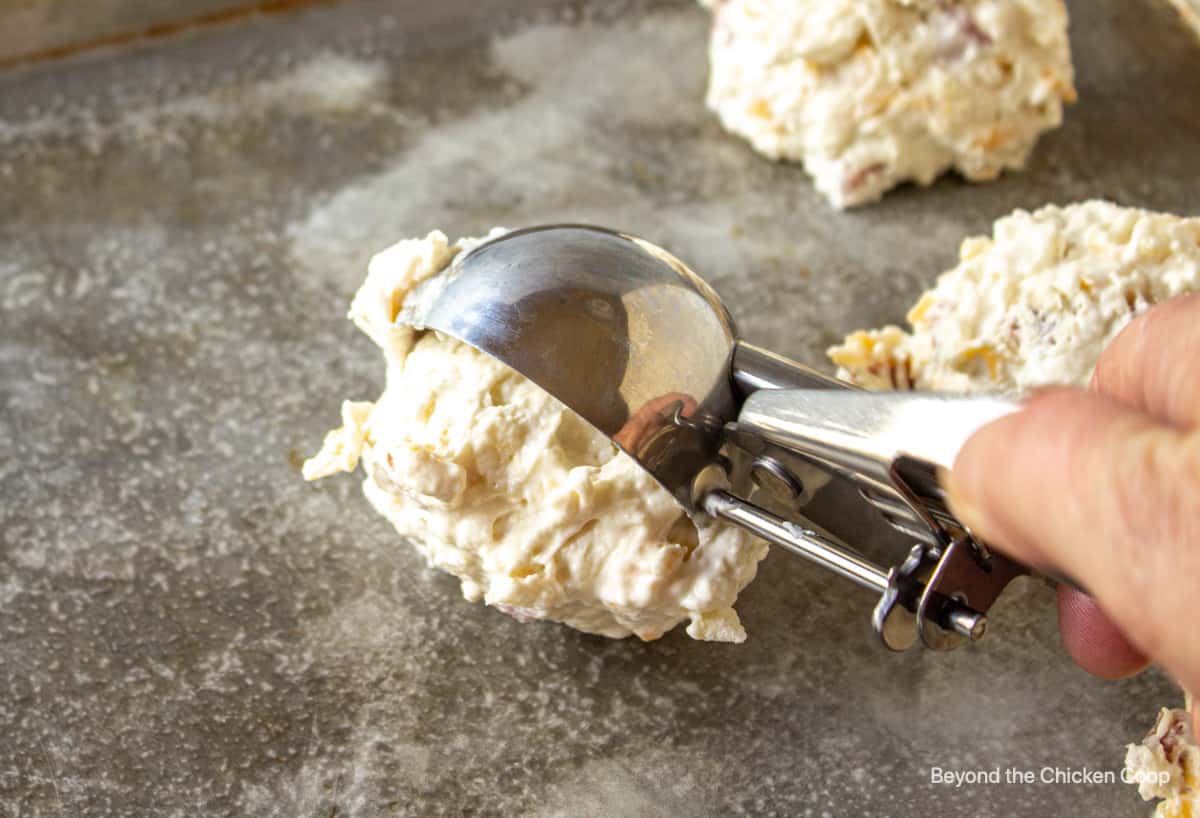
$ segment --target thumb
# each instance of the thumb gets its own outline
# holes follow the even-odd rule
[[[1106,614],[1142,653],[1159,660],[1189,689],[1200,689],[1200,657],[1193,647],[1192,621],[1200,589],[1200,466],[1195,438],[1102,396],[1076,390],[1056,389],[1036,393],[1021,411],[986,426],[970,439],[959,455],[948,485],[951,507],[972,530],[1002,550],[1035,565],[1057,568],[1081,580]]]

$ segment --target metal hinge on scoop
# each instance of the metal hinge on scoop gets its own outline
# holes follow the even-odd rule
[[[950,396],[918,393],[866,393],[858,390],[820,389],[761,389],[747,396],[736,423],[726,426],[727,439],[750,456],[759,469],[771,462],[778,471],[787,454],[796,455],[855,484],[866,501],[875,506],[894,527],[917,540],[900,564],[883,568],[823,533],[776,515],[724,491],[710,491],[702,501],[707,512],[735,522],[880,594],[872,619],[873,627],[887,648],[906,651],[918,641],[935,650],[950,650],[984,635],[987,611],[1011,580],[1029,569],[987,548],[948,512],[936,469],[949,467],[968,436],[981,426],[1017,409],[1016,404],[999,398]]]

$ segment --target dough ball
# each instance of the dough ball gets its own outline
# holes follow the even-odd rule
[[[1044,384],[1087,386],[1101,353],[1134,316],[1157,303],[1182,294],[1200,290],[1200,220],[1118,206],[1101,200],[1064,206],[1048,206],[1034,212],[1018,211],[996,222],[991,237],[971,237],[961,244],[959,264],[943,274],[908,313],[910,332],[895,326],[853,333],[829,352],[842,377],[867,388],[1022,394]]]
[[[424,238],[401,242],[373,258],[366,280],[353,301],[350,318],[383,349],[387,370],[386,388],[376,402],[346,402],[342,427],[329,434],[320,452],[304,464],[307,480],[363,466],[365,497],[433,565],[458,577],[467,600],[484,602],[520,620],[548,619],[603,636],[655,639],[687,619],[689,636],[700,639],[740,643],[746,636],[733,605],[766,553],[766,543],[733,526],[692,520],[665,489],[608,438],[527,379],[474,348],[434,332],[417,332],[395,320],[411,288],[441,271],[481,240],[465,239],[451,245],[440,231]]]
[[[1063,0],[715,0],[710,46],[711,75],[706,101],[728,130],[747,139],[756,150],[771,159],[801,161],[819,189],[838,209],[870,202],[904,180],[927,185],[950,168],[975,181],[994,179],[1002,170],[1022,168],[1040,134],[1061,124],[1063,104],[1076,99]]]

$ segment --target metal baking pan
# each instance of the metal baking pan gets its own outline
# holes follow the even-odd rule
[[[371,512],[352,478],[305,486],[296,467],[336,419],[339,398],[376,396],[383,369],[372,347],[342,316],[370,253],[397,239],[441,227],[455,236],[549,221],[588,221],[631,230],[679,254],[714,284],[735,315],[756,315],[747,338],[813,365],[844,331],[899,320],[916,295],[955,259],[957,243],[1013,209],[1095,196],[1184,214],[1200,212],[1200,101],[1195,84],[1200,47],[1166,2],[1107,0],[1071,3],[1080,101],[1039,147],[1027,172],[978,186],[947,177],[929,190],[900,188],[875,207],[834,213],[795,166],[769,164],[722,130],[704,108],[707,16],[691,2],[346,1],[0,73],[0,735],[0,815],[199,815],[1064,815],[1127,816],[1145,811],[1131,786],[1118,783],[932,785],[932,769],[1119,770],[1124,749],[1177,694],[1159,672],[1108,684],[1076,670],[1058,647],[1052,594],[1035,585],[1008,598],[987,641],[951,655],[890,655],[875,646],[861,612],[870,600],[786,555],[769,557],[738,605],[751,637],[742,647],[695,643],[678,631],[655,643],[613,642],[550,624],[522,625],[459,598],[456,581],[433,572]],[[885,532],[877,519],[842,520],[857,542]]]

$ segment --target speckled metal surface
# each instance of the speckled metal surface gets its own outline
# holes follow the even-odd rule
[[[101,38],[143,31],[150,27],[178,22],[247,5],[246,0],[91,0],[83,7],[73,0],[21,0],[0,5],[0,60],[37,53],[47,49],[60,48]]]
[[[1094,0],[1072,4],[1081,99],[1062,130],[1045,139],[1028,172],[985,187],[945,180],[931,190],[900,189],[878,206],[841,215],[828,210],[798,168],[768,164],[721,130],[703,108],[706,16],[689,2],[578,3],[354,0],[342,6],[0,77],[0,735],[0,816],[866,815],[1137,815],[1146,811],[1127,785],[930,785],[930,768],[1119,769],[1123,749],[1176,694],[1158,672],[1112,685],[1085,676],[1059,652],[1050,593],[1032,586],[1009,597],[984,644],[949,655],[886,655],[867,637],[868,596],[782,553],[770,556],[739,606],[751,637],[742,647],[690,642],[681,632],[649,644],[589,637],[552,624],[523,625],[459,598],[454,580],[431,572],[370,510],[351,477],[304,485],[296,466],[336,421],[338,400],[378,394],[381,360],[342,316],[370,252],[437,226],[455,234],[569,218],[636,230],[694,263],[728,300],[749,338],[814,364],[842,331],[892,320],[954,255],[958,240],[1013,208],[1098,195],[1179,213],[1200,211],[1196,43],[1165,4]],[[865,516],[846,523],[864,535],[879,528]]]

